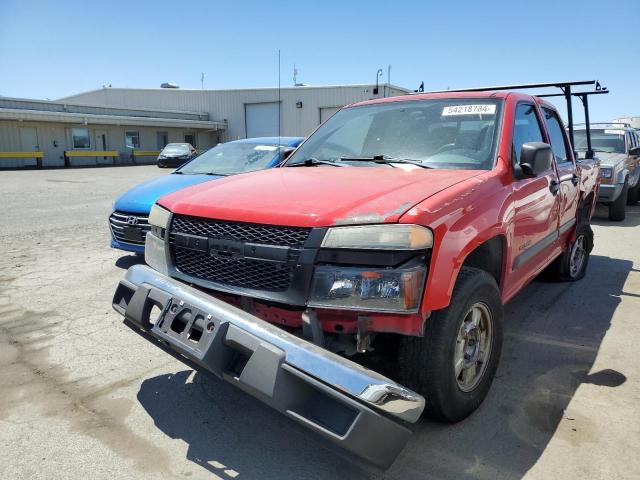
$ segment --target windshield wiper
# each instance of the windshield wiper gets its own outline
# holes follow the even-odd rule
[[[285,166],[291,167],[308,166],[326,165],[330,165],[335,167],[339,167],[346,166],[337,163],[333,161],[325,160],[320,160],[316,158],[312,157],[307,159],[304,162],[289,164]]]
[[[205,175],[216,176],[228,176],[232,174],[230,173],[222,173],[210,172],[206,172]]]
[[[382,164],[387,164],[393,167],[396,163],[404,164],[408,164],[415,165],[422,168],[429,169],[433,168],[418,161],[410,159],[404,158],[396,158],[384,155],[375,155],[371,157],[342,157],[341,160],[344,161],[351,161],[372,162]]]

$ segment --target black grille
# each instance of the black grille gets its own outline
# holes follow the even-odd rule
[[[291,280],[292,269],[289,265],[229,257],[213,256],[199,252],[176,248],[174,252],[176,265],[180,272],[209,281],[247,288],[271,291],[283,291],[288,288]]]
[[[289,227],[229,222],[174,215],[170,230],[170,243],[176,268],[184,274],[208,281],[246,288],[277,292],[289,289],[299,254],[311,230],[307,228]],[[176,233],[181,233],[249,243],[290,247],[288,262],[265,261],[232,256],[212,255],[208,253],[186,249],[175,244],[173,240]]]
[[[296,247],[301,249],[310,233],[310,229],[298,227],[288,227],[242,223],[220,221],[184,216],[174,216],[171,231],[195,235],[234,240],[251,243]]]

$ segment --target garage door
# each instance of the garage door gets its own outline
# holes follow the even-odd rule
[[[320,110],[320,123],[323,123],[340,109],[342,107],[321,107]]]
[[[267,136],[276,136],[279,134],[278,123],[278,102],[265,103],[245,104],[246,136],[249,138]]]

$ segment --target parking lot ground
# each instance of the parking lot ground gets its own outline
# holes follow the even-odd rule
[[[423,421],[414,426],[415,435],[391,468],[383,473],[331,449],[300,427],[226,383],[197,374],[126,329],[109,304],[115,287],[127,267],[139,261],[135,256],[109,249],[107,219],[114,196],[141,181],[167,172],[151,166],[113,168],[0,172],[0,478],[5,479],[255,479],[512,479],[523,478],[640,479],[640,465],[634,459],[640,447],[640,379],[638,317],[640,310],[640,207],[630,207],[626,222],[610,223],[601,209],[594,220],[596,242],[586,279],[574,284],[532,283],[506,307],[504,354],[493,386],[480,410],[456,426]]]

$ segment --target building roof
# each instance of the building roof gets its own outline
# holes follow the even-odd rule
[[[7,120],[25,120],[93,124],[117,124],[147,126],[160,126],[164,127],[179,126],[191,127],[199,129],[224,130],[226,126],[225,122],[211,121],[208,113],[154,109],[150,108],[135,108],[99,105],[94,105],[43,100],[0,97],[0,119]]]
[[[58,99],[58,101],[63,101],[67,99],[72,99],[78,96],[93,93],[100,92],[104,90],[119,91],[137,91],[146,92],[150,91],[159,92],[192,92],[211,92],[220,93],[224,92],[253,91],[277,91],[278,87],[233,88],[229,89],[199,89],[177,88],[138,88],[116,87],[105,87],[97,89],[81,92]],[[310,85],[288,86],[281,87],[280,90],[299,90],[327,89],[336,88],[362,88],[366,87],[371,88],[377,85],[372,83],[370,84],[356,84],[334,85]],[[380,83],[378,87],[385,87],[395,89],[409,93],[413,91],[404,87],[397,86],[393,84],[384,83]]]

